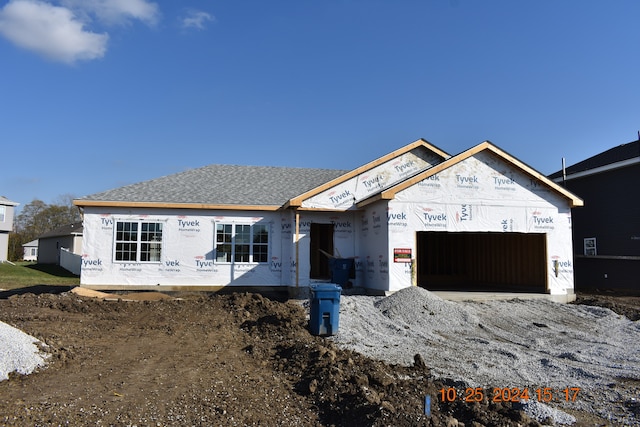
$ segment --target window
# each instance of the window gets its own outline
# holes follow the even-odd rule
[[[585,238],[584,241],[584,255],[587,256],[597,256],[596,238]]]
[[[0,222],[4,222],[5,220],[5,213],[6,207],[4,206],[0,206]]]
[[[140,221],[132,222],[122,222],[118,221],[116,224],[115,247],[115,261],[121,261],[144,262],[160,262],[161,258],[162,244],[162,223],[154,222],[144,222]]]
[[[249,225],[245,224],[216,224],[216,262],[264,263],[268,262],[268,248],[269,238],[268,225],[260,224]]]

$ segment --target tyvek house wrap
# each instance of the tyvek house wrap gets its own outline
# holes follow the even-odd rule
[[[420,146],[413,150],[381,164],[344,182],[303,201],[302,206],[307,208],[348,210],[353,207],[355,203],[395,184],[419,172],[427,169],[441,162],[442,158],[424,147]]]
[[[360,243],[357,233],[357,221],[358,213],[353,211],[341,212],[321,212],[307,211],[300,213],[299,232],[298,236],[299,240],[297,258],[298,262],[296,265],[295,233],[288,233],[290,239],[291,255],[288,283],[292,285],[307,286],[313,281],[319,280],[310,278],[311,271],[310,266],[310,236],[312,223],[327,224],[333,224],[333,239],[334,255],[343,258],[354,258],[356,271],[356,279],[350,279],[354,286],[362,286],[362,277],[360,273],[361,267],[359,259]]]
[[[394,291],[411,285],[411,264],[394,261],[394,248],[408,248],[416,255],[416,231],[544,233],[546,237],[548,259],[547,276],[550,294],[564,294],[573,287],[572,247],[571,238],[571,214],[567,201],[535,179],[487,152],[480,152],[399,192],[388,203],[378,202],[367,208],[361,223],[361,234],[366,243],[362,245],[367,262],[365,282],[373,288]]]
[[[568,199],[506,159],[487,151],[480,151],[457,162],[452,158],[449,167],[394,193],[394,198],[366,204],[367,198],[432,168],[444,160],[424,147],[417,147],[304,200],[301,206],[316,209],[300,212],[299,240],[296,244],[294,211],[242,211],[194,209],[123,208],[85,207],[85,226],[82,283],[90,285],[234,285],[269,286],[309,284],[310,226],[313,222],[334,224],[334,245],[342,257],[353,257],[357,263],[355,284],[378,290],[394,291],[411,285],[411,264],[394,260],[394,249],[409,249],[414,258],[416,254],[416,231],[449,231],[541,233],[545,235],[548,258],[547,275],[550,292],[562,294],[573,287],[570,210]],[[224,263],[215,259],[215,227],[216,223],[253,224],[269,224],[269,263]],[[163,247],[161,262],[151,263],[114,262],[114,222],[143,219],[163,222]],[[357,202],[364,200],[366,206],[357,212]]]
[[[245,286],[262,285],[269,286],[280,285],[283,266],[281,251],[281,213],[261,212],[221,212],[196,210],[138,209],[138,213],[132,214],[130,209],[112,209],[109,214],[93,214],[95,208],[87,207],[84,215],[85,231],[83,242],[82,283],[90,285],[241,285]],[[268,224],[270,243],[269,261],[265,263],[228,263],[215,261],[215,223],[234,224]],[[163,244],[160,262],[114,262],[114,226],[116,221],[136,221],[141,220],[162,222]]]

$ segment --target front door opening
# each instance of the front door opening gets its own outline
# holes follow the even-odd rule
[[[418,285],[430,290],[489,291],[530,292],[542,293],[547,292],[546,253],[546,240],[544,234],[521,233],[469,232],[417,232],[417,275]]]
[[[333,255],[334,251],[333,238],[333,224],[324,224],[312,223],[310,235],[310,279],[329,280],[332,278],[328,258],[322,251],[327,253]]]

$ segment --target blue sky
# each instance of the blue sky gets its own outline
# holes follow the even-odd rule
[[[569,165],[610,148],[637,139],[640,126],[640,33],[638,29],[640,2],[633,0],[604,1],[559,0],[423,0],[419,1],[337,0],[253,1],[211,0],[155,1],[146,0],[0,0],[0,194],[24,205],[37,198],[51,204],[66,193],[78,197],[210,164],[230,164],[352,169],[422,137],[452,155],[488,140],[546,175],[560,169],[562,156]]]

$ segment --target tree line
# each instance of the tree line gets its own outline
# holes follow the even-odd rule
[[[22,245],[36,239],[40,236],[61,227],[77,222],[81,221],[81,216],[79,210],[72,202],[74,198],[72,195],[63,195],[58,198],[56,202],[48,204],[40,200],[36,199],[25,205],[14,219],[14,229],[9,235],[8,259],[12,261],[22,260],[23,256],[23,250]]]

